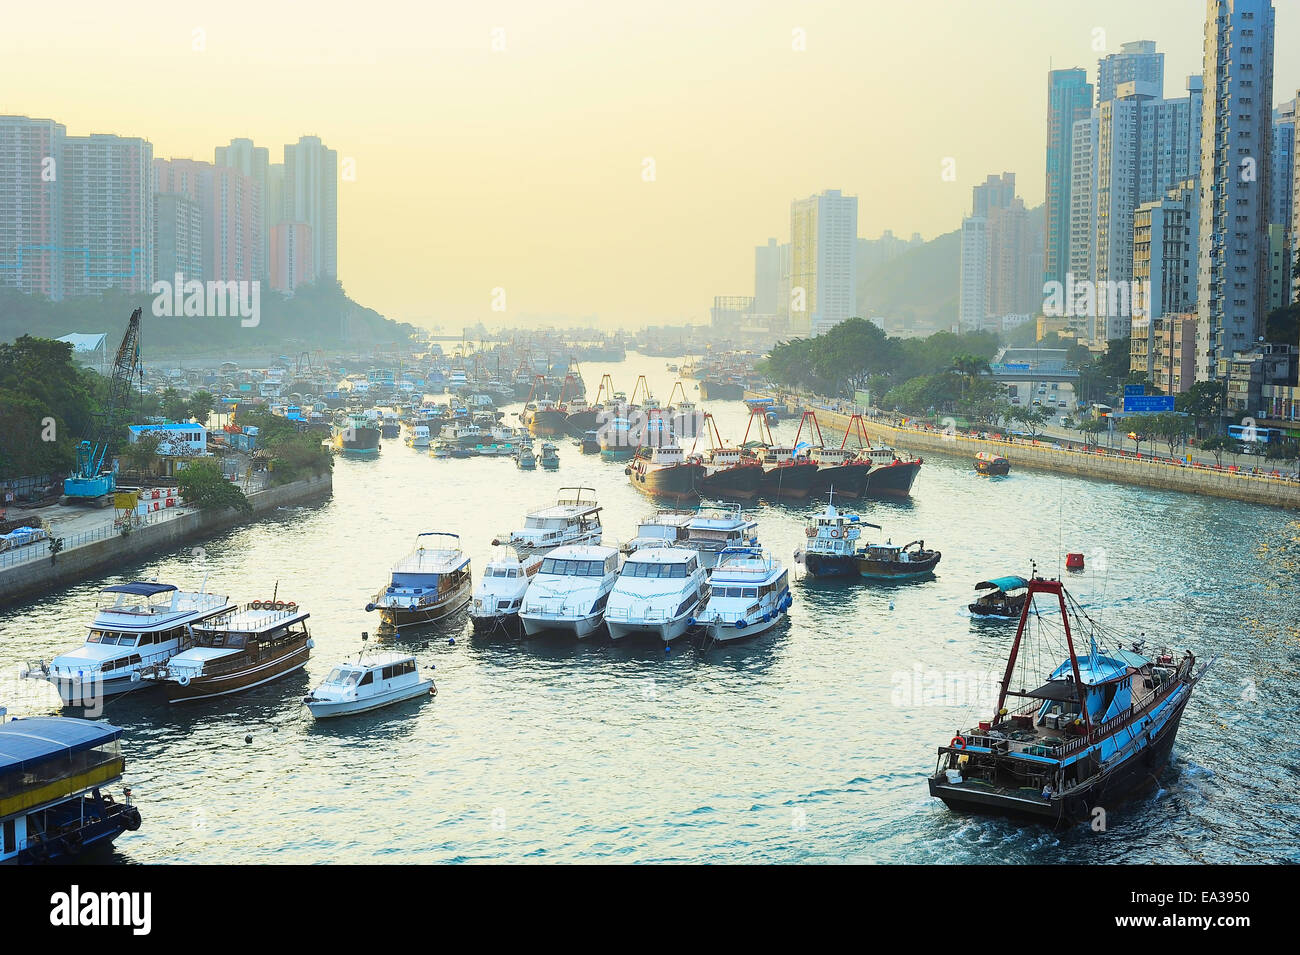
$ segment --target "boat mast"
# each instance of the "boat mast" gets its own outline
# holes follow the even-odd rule
[[[802,414],[800,422],[794,442],[794,446],[798,445],[804,423],[811,418],[810,435],[810,442],[814,429],[817,435],[818,443],[819,447],[824,446],[824,441],[814,411],[810,410],[805,410]]]
[[[1063,586],[1060,581],[1049,581],[1036,579],[1031,579],[1015,637],[1003,678],[1000,684],[999,698],[993,717],[994,724],[998,721],[1004,707],[1020,646],[1035,595],[1039,593],[1053,593],[1057,598],[1061,612],[1073,674],[1075,690],[1086,732],[1091,732],[1091,725],[1070,627]]]

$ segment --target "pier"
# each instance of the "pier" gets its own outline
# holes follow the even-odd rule
[[[294,506],[326,499],[332,494],[332,475],[328,471],[312,478],[250,492],[246,495],[253,510],[249,515],[232,510],[204,511],[187,507],[131,528],[126,533],[114,524],[112,509],[78,513],[72,508],[64,508],[70,519],[56,527],[51,537],[64,539],[64,549],[52,557],[46,540],[0,555],[0,606],[40,596],[91,576],[123,567],[150,554],[166,551],[191,541],[205,539],[239,525],[249,523],[281,506]],[[102,517],[101,522],[89,521],[90,517]]]

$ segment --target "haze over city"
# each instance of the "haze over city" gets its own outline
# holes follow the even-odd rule
[[[1093,73],[1098,58],[1135,39],[1154,39],[1164,53],[1167,96],[1201,68],[1204,2],[1045,4],[1032,0],[952,0],[859,6],[756,4],[743,15],[674,1],[646,7],[574,3],[501,3],[473,11],[399,3],[320,3],[308,11],[237,0],[196,13],[150,0],[125,17],[112,7],[79,3],[57,30],[46,30],[48,12],[31,6],[9,10],[0,50],[8,67],[0,111],[55,119],[76,135],[106,132],[149,139],[155,157],[212,159],[213,148],[241,136],[271,148],[313,134],[352,163],[356,178],[339,181],[339,277],[353,298],[395,319],[454,328],[479,320],[489,323],[599,320],[602,325],[707,323],[713,295],[748,293],[753,285],[753,248],[771,236],[788,239],[791,200],[832,188],[859,197],[858,235],[921,233],[927,239],[958,228],[974,186],[992,172],[1013,171],[1028,206],[1043,201],[1046,69],[1079,66]],[[1277,3],[1275,103],[1292,98],[1300,80],[1300,5]],[[494,288],[506,289],[506,312],[491,310]],[[955,179],[941,177],[947,158],[955,160]]]

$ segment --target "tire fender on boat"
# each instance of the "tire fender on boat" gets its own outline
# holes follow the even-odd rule
[[[188,686],[190,682],[190,679],[188,675],[180,675],[176,681],[180,687],[184,687]]]

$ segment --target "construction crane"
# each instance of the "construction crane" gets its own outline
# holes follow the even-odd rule
[[[116,488],[116,474],[110,467],[106,470],[109,451],[114,438],[115,417],[126,407],[133,380],[140,370],[140,327],[142,308],[136,308],[130,318],[113,364],[106,410],[95,418],[91,435],[79,443],[76,450],[76,470],[64,482],[65,503],[89,503],[106,507],[108,497]]]

